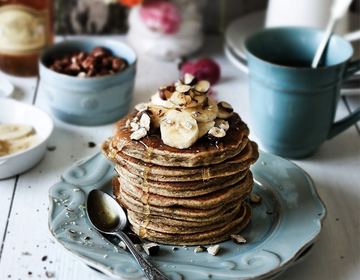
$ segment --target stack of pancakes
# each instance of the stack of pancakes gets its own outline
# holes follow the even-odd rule
[[[229,239],[231,234],[238,234],[249,222],[252,216],[252,208],[244,201],[249,195],[254,184],[252,174],[249,168],[259,157],[257,144],[248,139],[249,129],[236,112],[228,119],[229,127],[226,136],[219,141],[205,137],[200,138],[197,142],[187,149],[178,149],[165,145],[161,139],[160,130],[156,131],[139,140],[131,140],[130,136],[132,132],[126,124],[128,120],[136,116],[136,112],[115,123],[114,136],[102,145],[102,151],[107,158],[117,164],[115,168],[118,175],[113,181],[113,192],[116,199],[127,211],[131,229],[140,237],[159,243],[177,245],[198,245],[213,244]]]

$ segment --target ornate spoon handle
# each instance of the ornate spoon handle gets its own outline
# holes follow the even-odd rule
[[[144,258],[142,254],[138,251],[129,238],[125,233],[121,231],[118,231],[114,233],[124,242],[126,246],[134,257],[144,272],[145,276],[150,280],[170,280],[170,279],[157,269],[154,267],[152,265],[148,260]]]

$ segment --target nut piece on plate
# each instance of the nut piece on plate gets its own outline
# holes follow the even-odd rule
[[[159,251],[160,250],[160,246],[158,244],[154,243],[149,243],[147,244],[146,244],[142,246],[145,252],[150,256],[156,255]]]
[[[253,203],[259,203],[262,199],[262,197],[260,195],[256,194],[250,194],[250,202]]]
[[[208,249],[204,246],[200,245],[201,246],[197,246],[194,250],[195,254],[196,253],[202,252],[207,250]]]
[[[212,245],[214,246],[209,246],[211,247],[207,248],[207,252],[210,254],[215,256],[218,252],[220,248],[220,246],[218,245]]]
[[[234,111],[232,107],[229,103],[225,102],[220,102],[217,104],[218,108],[218,118],[224,119],[228,119],[229,118],[233,115],[233,111]]]
[[[236,243],[237,244],[241,244],[246,243],[246,239],[244,238],[240,235],[232,235],[230,236],[232,240],[232,241]]]

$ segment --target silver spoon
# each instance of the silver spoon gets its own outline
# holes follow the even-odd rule
[[[313,59],[311,67],[316,69],[318,65],[325,49],[327,45],[333,30],[335,26],[339,19],[341,19],[347,11],[352,1],[353,0],[334,0],[331,10],[330,18],[326,28],[325,33],[316,52],[314,59]]]
[[[111,196],[104,192],[99,190],[91,190],[88,196],[86,206],[86,212],[91,223],[99,232],[116,236],[122,240],[131,253],[135,258],[147,278],[151,280],[169,280],[169,278],[163,274],[157,269],[151,265],[135,247],[127,235],[122,231],[127,225],[127,217],[124,211],[118,203]]]

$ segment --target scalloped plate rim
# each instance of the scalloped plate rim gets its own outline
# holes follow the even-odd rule
[[[314,232],[312,236],[308,236],[305,243],[294,252],[295,253],[279,266],[262,274],[255,275],[247,278],[238,278],[241,279],[271,279],[284,271],[294,263],[300,255],[316,241],[323,227],[323,222],[327,214],[326,207],[319,196],[313,181],[306,171],[305,171],[293,162],[287,159],[262,151],[260,151],[260,158],[262,155],[286,162],[303,173],[309,181],[309,187],[313,195],[313,198],[322,206],[322,215],[318,217],[316,225],[318,225],[316,232]],[[79,253],[75,252],[68,248],[58,239],[56,234],[51,227],[52,215],[55,205],[53,198],[50,193],[51,189],[58,184],[66,182],[61,175],[60,181],[56,183],[50,188],[49,193],[50,207],[49,205],[48,227],[52,235],[63,250],[69,253],[82,262],[82,263],[98,270],[105,275],[113,279],[134,279],[132,278],[125,278],[119,275],[114,274],[108,270],[106,266],[94,260]],[[68,168],[64,173],[74,167],[80,166],[96,157],[96,156],[102,152],[98,152],[93,155],[88,156],[81,159]],[[136,279],[145,279],[144,277]],[[254,247],[258,248],[259,246]],[[257,164],[259,164],[258,160]]]

